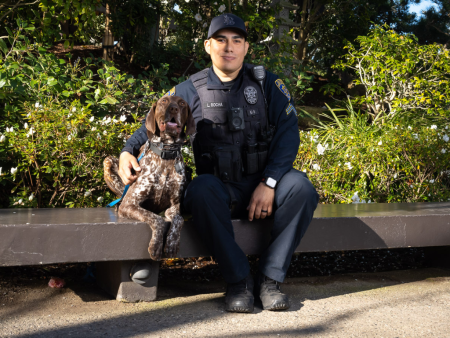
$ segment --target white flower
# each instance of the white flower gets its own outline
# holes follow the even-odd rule
[[[336,21],[338,25],[340,22],[340,20],[339,20]]]
[[[410,188],[413,188],[413,185],[411,183]]]
[[[358,192],[355,192],[351,199],[352,199],[352,203],[359,203],[360,201],[360,199],[358,195]]]
[[[436,130],[437,128],[437,126],[435,125],[433,125],[429,128],[434,129]]]
[[[70,112],[67,117],[70,118],[72,115]]]
[[[15,168],[11,168],[11,174],[13,174],[14,175],[17,171],[17,167]]]
[[[13,132],[13,127],[8,128],[7,126],[6,131],[7,132],[11,132],[9,133]]]
[[[39,108],[40,106],[39,102],[36,102],[35,104],[35,108]]]
[[[67,137],[69,141],[72,139],[72,136],[70,135]]]
[[[103,132],[103,135],[107,135],[107,131],[105,129]]]
[[[101,203],[103,201],[103,197],[99,197],[98,196],[97,201]]]
[[[97,133],[97,138],[100,139],[101,139],[101,137],[99,133]]]
[[[410,126],[408,126],[408,129],[412,130],[412,127]]]
[[[394,175],[394,179],[396,179],[398,176],[396,172]]]
[[[18,204],[22,204],[23,202],[22,198],[21,200],[20,198],[18,201]]]
[[[205,22],[203,25],[204,28],[208,27],[208,24]]]
[[[449,136],[445,134],[443,137],[443,139],[446,143],[447,142],[450,140]]]
[[[92,194],[91,191],[86,191],[84,194],[85,197],[87,197],[91,195]]]
[[[0,135],[0,143],[4,142],[6,138],[4,135]]]
[[[194,17],[196,21],[200,22],[202,19],[202,17],[198,12]]]
[[[29,131],[26,135],[27,137],[32,136],[35,132],[35,130],[31,127]]]
[[[76,107],[73,107],[72,110],[72,112],[75,112],[76,111]]]
[[[446,149],[442,148],[444,149],[441,149],[441,151],[444,155],[446,153]]]
[[[91,127],[93,128],[90,130],[94,131],[98,128],[94,127]]]
[[[218,12],[222,12],[221,13],[225,11],[226,7],[223,3],[219,8],[218,10],[220,11]]]
[[[28,129],[28,123],[25,123],[24,126],[25,129]]]
[[[353,168],[350,162],[347,162],[343,165],[347,166],[347,167],[349,170]]]
[[[31,194],[28,199],[30,200],[28,201],[32,201],[34,198],[34,193],[31,193]]]
[[[2,174],[2,167],[0,167],[0,177]]]
[[[419,140],[419,138],[418,134],[413,134],[413,138],[417,140]]]
[[[448,126],[446,126],[445,129],[448,129]]]
[[[382,145],[382,141],[380,141],[379,140],[378,145]]]
[[[326,148],[325,148],[319,143],[317,147],[317,150],[319,155],[323,155]]]
[[[320,168],[319,164],[315,164],[317,163],[313,164],[313,169],[316,170],[320,170]]]
[[[436,180],[433,179],[429,180],[429,183],[433,184],[435,181]]]
[[[91,122],[95,121],[94,120],[94,116],[93,116],[88,120]]]
[[[126,120],[126,116],[125,115],[121,115],[120,120],[122,122],[124,122]]]

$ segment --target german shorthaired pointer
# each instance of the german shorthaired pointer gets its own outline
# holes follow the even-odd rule
[[[145,153],[139,163],[141,171],[136,173],[137,179],[130,186],[119,208],[119,216],[131,218],[148,223],[152,231],[152,236],[148,249],[151,259],[156,260],[161,260],[164,239],[165,221],[171,222],[166,241],[164,251],[167,257],[175,257],[179,249],[180,233],[185,220],[180,214],[180,198],[186,183],[185,166],[181,152],[181,146],[184,141],[185,134],[193,134],[195,126],[191,111],[187,103],[182,98],[175,96],[165,96],[154,103],[145,121],[149,141],[140,150],[140,154]],[[125,187],[118,174],[119,162],[117,158],[109,156],[104,161],[104,178],[109,188],[118,196],[122,196]],[[165,219],[158,215],[165,210]],[[182,131],[186,125],[186,132]]]

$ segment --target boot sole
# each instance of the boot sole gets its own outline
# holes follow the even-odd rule
[[[277,304],[274,304],[270,306],[263,306],[263,309],[266,310],[275,311],[279,311],[286,310],[290,308],[290,305],[285,303],[281,303]]]
[[[246,313],[252,313],[254,309],[252,308],[237,307],[233,307],[225,310],[229,312]]]

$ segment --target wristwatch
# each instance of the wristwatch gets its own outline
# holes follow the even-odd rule
[[[278,182],[274,179],[270,177],[265,177],[262,179],[262,183],[263,182],[269,187],[273,189],[274,189],[277,183]]]

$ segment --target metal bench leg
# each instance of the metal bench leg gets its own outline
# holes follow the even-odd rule
[[[150,260],[141,260],[137,261],[118,261],[96,262],[96,278],[98,285],[118,300],[125,302],[138,302],[143,301],[147,302],[156,300],[159,270],[159,262]]]

